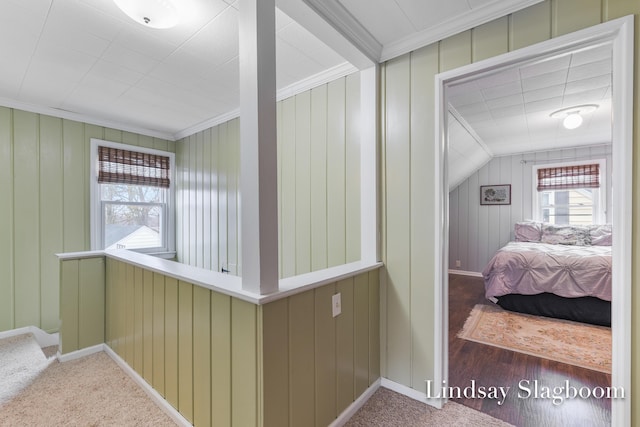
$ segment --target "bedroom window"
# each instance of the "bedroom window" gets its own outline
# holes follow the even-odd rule
[[[173,186],[171,177],[174,166],[173,153],[159,151],[103,141],[92,140],[92,232],[92,249],[128,249],[150,253],[172,253],[174,249],[172,201]]]
[[[575,225],[600,223],[605,222],[604,205],[604,170],[606,166],[605,160],[594,160],[587,163],[571,163],[552,165],[534,166],[534,174],[535,192],[534,202],[537,219],[544,222],[555,224],[571,224]]]

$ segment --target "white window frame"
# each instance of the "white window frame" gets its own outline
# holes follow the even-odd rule
[[[162,230],[163,236],[166,236],[165,242],[166,246],[161,248],[133,249],[133,251],[151,254],[167,258],[174,258],[175,252],[175,154],[170,152],[92,138],[90,142],[90,214],[91,250],[103,250],[103,234],[104,236],[101,196],[101,185],[98,181],[98,147],[100,146],[165,156],[170,158],[170,185],[167,198],[166,206],[165,219],[162,225]]]
[[[594,224],[602,224],[607,222],[607,208],[606,204],[607,198],[607,178],[606,159],[590,159],[586,160],[543,164],[533,165],[532,170],[532,216],[534,220],[542,221],[541,203],[542,193],[537,190],[538,177],[537,179],[538,170],[547,168],[573,166],[591,164],[599,164],[599,182],[600,184],[599,191],[593,193],[594,214],[593,221]]]

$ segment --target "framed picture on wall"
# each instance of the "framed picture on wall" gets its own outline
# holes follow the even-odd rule
[[[511,205],[511,184],[504,184],[502,185],[488,185],[480,186],[480,205]]]

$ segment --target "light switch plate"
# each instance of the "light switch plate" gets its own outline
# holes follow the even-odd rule
[[[341,295],[342,294],[338,293],[332,296],[332,314],[334,318],[340,314],[341,314]]]

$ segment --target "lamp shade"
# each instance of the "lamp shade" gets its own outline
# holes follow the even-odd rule
[[[177,8],[171,0],[114,0],[117,6],[127,15],[135,21],[145,26],[153,28],[162,29],[170,28],[178,24],[179,20],[179,13]]]

